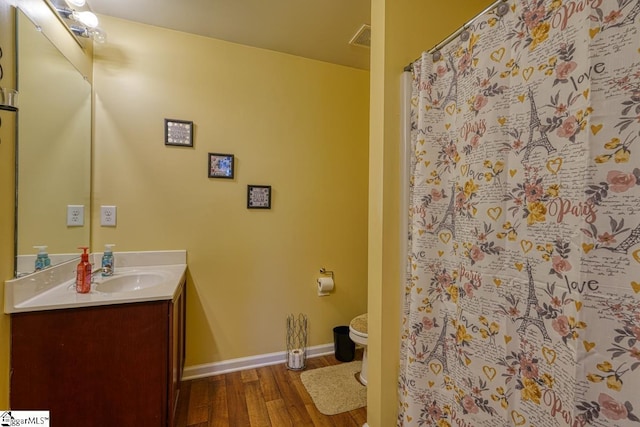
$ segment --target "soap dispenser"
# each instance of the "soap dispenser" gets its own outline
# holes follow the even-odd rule
[[[50,266],[50,259],[46,250],[48,246],[34,246],[35,249],[38,249],[38,253],[36,257],[35,264],[35,271],[39,271],[46,268]]]
[[[101,264],[102,268],[102,273],[101,273],[103,277],[112,276],[115,270],[115,260],[113,254],[112,247],[116,245],[113,244],[105,244],[105,247],[103,255]]]
[[[92,266],[89,260],[89,254],[87,253],[88,247],[78,247],[83,250],[80,263],[77,265],[76,284],[76,293],[89,293],[91,289],[91,282]]]

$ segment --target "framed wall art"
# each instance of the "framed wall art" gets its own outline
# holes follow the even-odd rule
[[[193,147],[193,122],[189,121],[170,119],[164,119],[165,127],[165,145],[189,147]]]
[[[234,155],[232,154],[208,153],[208,177],[213,178],[221,178],[234,179]]]
[[[248,185],[247,200],[247,208],[252,209],[271,209],[271,186],[263,185]]]

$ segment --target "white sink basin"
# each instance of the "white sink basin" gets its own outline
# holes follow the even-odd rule
[[[118,253],[118,264],[115,274],[110,277],[103,277],[99,274],[94,274],[91,292],[85,294],[77,293],[75,283],[77,260],[70,260],[29,275],[4,282],[4,313],[32,312],[48,310],[102,306],[128,303],[173,300],[177,295],[177,291],[185,282],[186,268],[186,250],[173,251],[127,252]]]
[[[147,271],[142,271],[140,272],[133,272],[106,278],[95,286],[95,290],[99,292],[109,293],[126,292],[133,292],[153,287],[161,284],[166,281],[166,275],[157,272]]]

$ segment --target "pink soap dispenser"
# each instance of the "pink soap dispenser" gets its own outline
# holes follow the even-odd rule
[[[80,263],[77,265],[76,284],[76,293],[89,293],[91,289],[91,282],[92,266],[89,262],[89,256],[87,252],[88,247],[78,247],[83,250]]]

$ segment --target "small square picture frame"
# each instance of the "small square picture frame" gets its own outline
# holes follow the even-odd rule
[[[234,179],[234,154],[208,153],[208,178],[213,178]]]
[[[271,195],[272,191],[270,185],[247,185],[247,209],[271,209]]]
[[[165,145],[172,146],[193,147],[193,130],[194,126],[192,121],[170,119],[164,118],[164,125]]]

